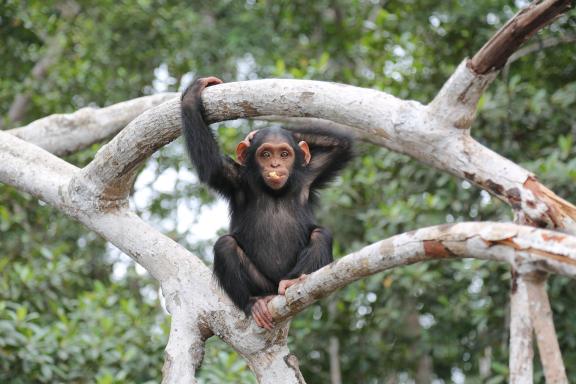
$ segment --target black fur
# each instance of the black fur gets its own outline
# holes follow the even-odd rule
[[[229,157],[221,155],[213,133],[204,121],[201,93],[206,85],[197,79],[182,95],[182,113],[183,133],[190,157],[197,170],[200,179],[229,200],[231,217],[230,234],[222,237],[216,243],[214,249],[214,273],[219,283],[235,304],[248,314],[256,297],[276,294],[280,280],[295,278],[312,272],[332,262],[332,238],[329,231],[316,225],[312,207],[317,200],[315,192],[326,185],[346,164],[352,157],[352,140],[348,137],[334,134],[311,128],[306,132],[293,134],[283,129],[260,129],[253,138],[247,153],[245,166],[240,165]],[[296,157],[292,173],[284,187],[279,191],[272,190],[264,183],[254,156],[256,149],[272,135],[280,135],[294,150]],[[308,142],[312,155],[312,161],[305,166],[302,152],[297,144],[301,140]]]

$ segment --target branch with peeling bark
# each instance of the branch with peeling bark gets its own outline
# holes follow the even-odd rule
[[[513,224],[495,223],[460,223],[452,225],[444,225],[421,229],[393,237],[368,246],[354,253],[344,257],[310,275],[301,283],[289,289],[285,296],[276,297],[270,302],[269,307],[275,318],[279,320],[291,317],[313,303],[346,285],[364,277],[386,270],[423,261],[456,258],[474,258],[505,262],[523,272],[531,272],[535,270],[543,270],[571,277],[576,277],[576,237],[547,230]]]
[[[15,136],[32,143],[56,155],[61,156],[76,152],[116,134],[120,131],[131,121],[145,111],[166,101],[177,97],[178,93],[162,93],[143,97],[112,105],[105,108],[98,109],[90,107],[84,108],[70,114],[61,114],[53,115],[40,119],[22,127],[13,129],[7,131]]]
[[[504,200],[511,201],[519,212],[544,222],[551,212],[568,212],[566,220],[548,220],[552,226],[572,228],[570,210],[566,211],[562,200],[533,180],[533,176],[515,164],[486,149],[469,137],[465,129],[454,125],[467,110],[475,108],[475,99],[487,84],[468,75],[463,78],[472,85],[467,87],[457,81],[449,81],[445,89],[467,89],[473,96],[456,98],[455,112],[447,116],[440,115],[439,105],[443,104],[442,94],[429,106],[397,99],[381,92],[334,84],[309,81],[283,80],[267,80],[219,85],[207,89],[204,95],[205,108],[211,121],[227,120],[232,118],[277,115],[331,118],[341,125],[340,129],[355,129],[372,141],[407,154],[474,182]],[[63,207],[70,214],[114,243],[144,266],[162,282],[171,280],[174,272],[165,265],[180,266],[186,261],[195,265],[188,273],[193,276],[206,269],[200,262],[142,223],[136,217],[122,212],[127,209],[126,200],[135,169],[156,150],[177,137],[180,131],[178,99],[171,99],[140,116],[99,151],[92,163],[81,170],[71,168],[60,186],[52,187],[53,195],[47,199],[41,192],[45,189],[23,185],[23,179],[37,184],[41,179],[21,178],[16,179],[2,178],[6,182],[19,183],[19,187],[32,192],[49,203]],[[285,298],[277,298],[271,303],[272,309],[282,318],[287,318],[309,298],[315,295],[314,291],[302,290],[297,286],[290,290]],[[217,328],[212,320],[206,322],[209,331],[217,333],[237,348],[241,346],[236,330],[225,319]],[[12,153],[12,157],[2,161],[3,167],[25,161],[19,156],[29,152],[16,150],[18,139],[5,133],[0,133],[11,140],[4,155]],[[172,367],[181,367],[189,365],[175,357],[167,358],[167,377],[171,377]],[[180,294],[171,296],[170,292],[182,292],[190,289],[181,284],[164,292],[175,302],[183,300]],[[227,304],[222,312],[227,317],[238,319],[244,317]],[[220,293],[212,291],[202,296],[218,302],[226,301]],[[49,153],[44,153],[43,166],[49,168],[62,161],[55,158],[49,161]],[[263,351],[251,351],[242,354],[249,360]],[[196,337],[188,346],[202,344],[196,338],[200,332],[190,335]],[[171,249],[160,257],[156,253],[158,249]],[[355,109],[344,110],[340,105],[354,105]],[[284,344],[276,347],[284,354],[287,350]],[[453,97],[454,91],[444,91],[445,97]],[[301,291],[297,302],[289,298]],[[545,207],[528,211],[531,205],[537,208],[538,203]],[[286,364],[279,363],[279,369],[289,369]],[[32,152],[34,146],[20,143]],[[344,283],[340,281],[332,289],[340,288]],[[211,309],[204,313],[214,313],[211,305],[204,304]],[[145,234],[147,241],[142,242],[141,234]],[[463,64],[459,70],[468,70]],[[462,78],[457,71],[455,79]],[[19,166],[19,170],[32,167]],[[316,281],[312,278],[305,285]],[[210,285],[205,279],[203,284]]]
[[[545,0],[543,1],[533,1],[530,5],[519,12],[502,27],[476,54],[472,59],[469,66],[478,74],[485,74],[493,70],[499,70],[504,66],[511,55],[526,41],[535,33],[564,13],[570,8],[572,0]]]
[[[531,173],[488,149],[469,136],[479,98],[510,55],[524,40],[567,8],[569,2],[548,0],[535,3],[504,26],[472,60],[464,60],[433,101],[427,105],[399,99],[386,93],[338,84],[295,80],[265,80],[224,84],[208,88],[203,94],[203,102],[209,122],[243,118],[288,120],[288,128],[310,123],[331,129],[350,132],[358,138],[402,153],[473,183],[509,204],[517,214],[518,222],[561,230],[568,234],[513,224],[493,223],[467,223],[426,228],[393,237],[366,247],[318,271],[270,302],[269,306],[280,325],[271,332],[260,329],[233,306],[214,284],[204,263],[175,242],[152,228],[128,209],[127,197],[139,165],[155,151],[180,135],[180,103],[173,93],[137,99],[102,109],[84,109],[73,114],[51,116],[22,128],[0,133],[0,181],[30,193],[66,213],[114,244],[147,269],[161,284],[168,309],[172,315],[172,325],[163,372],[165,383],[194,382],[195,371],[202,361],[204,341],[214,333],[235,348],[249,363],[261,383],[295,383],[304,381],[299,372],[297,359],[289,353],[286,343],[289,319],[315,301],[360,278],[391,268],[429,260],[472,257],[509,263],[518,272],[512,292],[511,382],[529,382],[532,377],[532,328],[539,330],[538,345],[548,381],[567,382],[558,344],[550,341],[555,335],[543,279],[541,271],[575,277],[576,271],[576,224],[576,208],[539,183]],[[118,135],[101,149],[89,165],[80,170],[48,152],[60,155],[81,149],[119,131]]]

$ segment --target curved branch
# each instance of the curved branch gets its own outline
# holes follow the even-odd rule
[[[463,75],[471,85],[468,89],[458,82],[445,87],[467,90],[457,113],[451,115],[449,109],[443,113],[439,107],[447,102],[440,96],[428,107],[413,101],[404,101],[382,92],[338,84],[303,80],[261,80],[223,84],[207,88],[202,95],[208,121],[214,122],[240,118],[276,115],[294,117],[318,118],[339,123],[339,129],[352,130],[369,140],[478,185],[509,204],[520,215],[525,215],[530,222],[553,228],[562,228],[571,233],[576,233],[576,208],[540,184],[530,172],[486,148],[470,137],[468,130],[454,128],[454,117],[469,114],[475,107],[475,99],[490,80],[476,81],[467,75]],[[175,139],[180,133],[180,105],[176,98],[148,111],[134,121],[108,144],[102,148],[77,180],[80,185],[86,180],[98,187],[94,195],[114,203],[125,201],[134,171],[139,164],[161,146]],[[461,71],[467,70],[465,65],[460,65]]]
[[[521,45],[539,30],[550,23],[560,15],[569,9],[572,1],[570,0],[534,0],[527,8],[523,9],[519,12],[511,19],[480,49],[472,59],[470,65],[473,70],[479,74],[485,74],[491,71],[501,69],[506,63],[508,59],[518,48]]]
[[[160,148],[177,138],[180,134],[180,101],[176,97],[160,105],[147,110],[135,119],[112,140],[98,151],[93,161],[85,167],[72,183],[80,188],[89,187],[95,199],[105,202],[107,207],[124,206],[136,174],[137,167],[153,153]]]
[[[447,121],[456,128],[461,129],[469,129],[473,122],[476,114],[477,103],[485,90],[495,78],[498,72],[494,71],[482,75],[474,72],[470,67],[470,60],[466,59],[458,66],[454,72],[446,82],[432,102],[428,106],[429,112]]]
[[[29,143],[9,134],[4,131],[0,131],[0,182],[13,186],[65,211],[65,205],[61,192],[79,169],[63,160]]]
[[[58,156],[70,154],[87,147],[108,137],[120,131],[132,120],[146,110],[176,97],[178,93],[163,93],[134,99],[103,108],[97,108],[87,107],[70,114],[56,114],[35,121],[23,127],[13,129],[6,131],[17,137],[34,144]]]
[[[547,383],[568,383],[566,372],[560,349],[556,332],[554,327],[553,316],[546,288],[547,274],[539,272],[520,277],[525,281],[528,292],[530,315],[535,332],[534,332],[537,343],[541,361]]]
[[[342,258],[308,276],[304,281],[288,289],[285,296],[276,297],[268,305],[275,319],[280,320],[293,316],[319,299],[356,280],[389,269],[418,262],[452,258],[474,258],[506,262],[523,272],[538,270],[544,270],[571,277],[576,277],[576,237],[562,234],[557,232],[512,224],[481,222],[473,222],[430,227],[403,234],[375,243]]]
[[[467,129],[455,129],[450,108],[444,116],[438,106],[446,103],[439,97],[428,107],[412,101],[403,101],[385,93],[331,83],[296,80],[261,80],[224,84],[207,88],[203,94],[203,98],[208,120],[214,122],[236,118],[277,115],[321,118],[339,123],[341,127],[352,127],[363,135],[375,137],[384,146],[476,184],[511,205],[514,210],[527,217],[534,223],[552,228],[562,228],[571,233],[576,233],[576,207],[560,198],[540,184],[530,172],[488,149],[470,137]],[[456,86],[466,90],[470,100],[476,98],[489,81],[475,81],[466,75],[470,87]],[[460,116],[475,108],[475,103],[464,97],[461,104]],[[354,106],[350,110],[342,106]]]
[[[510,383],[533,383],[533,358],[534,354],[533,343],[533,334],[534,328],[532,316],[530,314],[530,301],[528,283],[524,276],[513,272],[513,277],[510,301],[511,301],[510,328],[509,379]]]

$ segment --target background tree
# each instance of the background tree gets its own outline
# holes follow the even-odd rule
[[[3,62],[0,95],[5,127],[11,128],[53,113],[70,112],[87,105],[105,105],[158,91],[177,90],[191,68],[198,74],[216,74],[229,81],[274,76],[328,80],[379,89],[403,98],[429,101],[464,56],[473,54],[516,9],[506,2],[347,2],[279,2],[215,2],[209,6],[186,6],[169,2],[140,2],[127,5],[30,2],[8,2],[0,6]],[[99,238],[30,197],[3,185],[0,190],[0,227],[4,259],[0,264],[2,276],[0,349],[3,359],[2,378],[14,382],[69,380],[93,376],[102,382],[158,380],[160,355],[166,340],[166,321],[157,309],[155,284],[137,275],[131,263],[125,276],[117,272],[127,266]],[[295,319],[291,335],[293,350],[302,358],[301,369],[310,382],[329,380],[329,354],[339,350],[343,382],[414,378],[505,380],[509,271],[498,264],[467,262],[415,265],[361,281]],[[561,196],[570,197],[576,177],[573,156],[575,90],[574,37],[574,12],[567,14],[530,42],[524,55],[511,63],[480,101],[481,111],[474,127],[474,136],[500,153],[530,169]],[[323,195],[331,215],[321,214],[323,224],[334,230],[338,253],[342,255],[367,243],[426,225],[465,220],[512,219],[507,207],[472,186],[386,150],[367,145],[361,148],[362,155],[332,190]],[[188,175],[179,167],[184,153],[172,145],[161,152],[147,168],[148,179],[137,184],[150,196],[143,208],[157,225],[189,248],[203,248],[205,244],[192,245],[186,229],[176,226],[178,208],[195,195],[203,204],[212,200],[205,189],[185,179],[174,182],[173,192],[164,190],[153,176]],[[550,282],[557,328],[567,367],[573,361],[574,321],[569,311],[574,284],[557,277]],[[201,375],[213,382],[245,380],[246,369],[231,352],[223,353],[219,344],[208,355],[222,366],[206,363]],[[66,158],[78,166],[88,163],[97,147]],[[20,94],[27,102],[20,120],[10,115]],[[219,133],[232,144],[237,138],[235,130],[222,125]],[[33,69],[47,57],[49,66],[39,74]],[[200,210],[198,203],[188,203],[192,210]],[[109,273],[116,269],[117,282]]]

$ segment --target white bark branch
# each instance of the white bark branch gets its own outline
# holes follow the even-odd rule
[[[20,190],[28,193],[54,206],[61,208],[63,203],[61,192],[62,188],[68,183],[73,175],[78,172],[78,168],[29,143],[12,136],[4,131],[0,131],[0,182],[14,186]]]
[[[399,235],[375,243],[344,257],[325,267],[311,274],[302,282],[288,289],[285,296],[275,297],[268,306],[276,320],[289,318],[320,299],[348,284],[359,279],[388,269],[423,261],[451,258],[475,258],[509,263],[521,272],[544,270],[571,277],[576,277],[576,237],[562,234],[557,232],[512,224],[481,222],[472,222],[430,227]]]
[[[513,384],[533,384],[533,357],[534,353],[533,346],[533,326],[530,314],[530,308],[528,290],[524,276],[514,274],[513,278],[511,294],[510,346],[509,357],[509,381]]]
[[[196,383],[195,376],[196,370],[200,367],[204,354],[204,339],[197,327],[198,319],[191,315],[192,311],[185,307],[175,312],[171,312],[172,316],[169,339],[165,351],[165,358],[162,383],[178,383],[185,384]]]
[[[37,145],[54,154],[60,156],[72,153],[105,139],[119,132],[131,121],[146,110],[178,96],[178,93],[164,93],[156,95],[147,96],[131,100],[100,109],[87,107],[70,114],[56,114],[35,121],[23,127],[13,129],[6,131],[17,137]]]
[[[478,185],[509,204],[530,223],[542,224],[576,234],[576,207],[563,200],[537,182],[530,172],[486,148],[471,138],[465,124],[473,115],[477,99],[489,80],[489,76],[472,77],[466,65],[462,64],[441,93],[429,107],[410,101],[403,101],[385,93],[332,83],[296,80],[264,80],[224,84],[207,88],[202,95],[208,120],[214,122],[238,118],[277,115],[324,119],[338,123],[338,129],[353,129],[368,140],[409,156]],[[137,166],[161,146],[175,139],[180,133],[179,100],[172,99],[135,120],[100,151],[92,163],[82,171],[82,176],[99,186],[98,195],[108,200],[123,200],[128,192],[133,172]],[[459,98],[450,96],[450,89],[459,91]],[[447,116],[440,115],[444,107],[450,112]],[[446,106],[456,103],[452,108]]]
[[[94,191],[99,188],[85,179],[83,184],[75,183],[81,173],[78,169],[44,150],[0,130],[0,181],[30,193],[68,214],[105,238],[147,269],[161,284],[167,307],[174,318],[164,369],[166,383],[180,383],[193,377],[202,357],[204,340],[214,333],[236,349],[250,364],[263,383],[304,383],[299,371],[296,358],[290,355],[286,343],[288,328],[287,324],[270,332],[258,328],[253,321],[233,306],[231,302],[214,284],[210,271],[203,262],[178,244],[151,227],[133,213],[123,208],[107,207],[105,201],[94,198]]]
[[[473,116],[477,99],[489,80],[490,76],[472,76],[466,65],[462,64],[446,85],[443,92],[427,107],[412,101],[403,101],[384,93],[331,83],[291,80],[264,80],[224,84],[207,88],[202,95],[208,120],[212,122],[236,118],[274,115],[311,117],[334,121],[342,128],[352,127],[375,142],[476,184],[511,205],[518,214],[524,216],[527,222],[565,230],[576,235],[576,207],[563,200],[537,182],[530,172],[486,148],[470,137],[469,132],[463,122]],[[458,97],[449,96],[448,88],[460,92]],[[446,117],[440,113],[444,105],[449,113]],[[446,106],[455,103],[451,109]]]
[[[137,167],[153,153],[160,148],[177,138],[180,134],[181,121],[180,116],[180,101],[175,97],[170,100],[158,106],[147,110],[135,119],[112,140],[98,151],[93,161],[84,168],[75,183],[83,184],[87,183],[96,188],[92,190],[100,199],[113,202],[117,201],[124,202],[131,188]]]
[[[277,382],[281,376],[288,382],[298,382],[301,378],[282,337],[271,344],[265,341],[269,336],[254,331],[254,324],[245,319],[246,327],[240,331],[232,319],[244,319],[209,283],[209,270],[196,258],[125,210],[126,197],[135,168],[158,148],[176,138],[180,132],[179,100],[172,99],[140,116],[99,151],[93,162],[81,171],[42,151],[42,168],[61,167],[71,179],[63,179],[59,188],[46,184],[42,187],[56,192],[50,200],[58,204],[64,201],[68,213],[99,233],[137,260],[168,288],[164,294],[178,296],[188,290],[193,298],[202,289],[205,301],[197,318],[205,320],[211,330],[240,351],[249,361],[262,382]],[[551,192],[533,180],[528,172],[485,148],[470,138],[466,129],[453,127],[466,108],[473,108],[474,103],[464,98],[461,107],[449,118],[440,117],[437,105],[443,105],[442,97],[436,98],[431,108],[412,102],[406,102],[380,92],[328,83],[288,80],[264,80],[260,81],[226,84],[208,88],[203,95],[209,118],[213,121],[241,117],[288,115],[333,119],[344,127],[353,127],[389,147],[473,181],[498,196],[512,202],[516,209],[541,221],[563,202]],[[327,279],[323,270],[317,272],[300,286],[292,288],[285,297],[276,298],[270,306],[279,318],[288,318],[317,299],[354,280],[383,269],[440,256],[479,257],[516,263],[510,255],[535,262],[524,264],[572,276],[574,266],[564,252],[554,253],[535,245],[528,250],[515,243],[498,243],[497,247],[486,243],[487,239],[473,231],[477,236],[462,240],[444,241],[436,249],[435,236],[429,232],[427,242],[402,235],[397,239],[408,241],[388,260],[379,253],[395,244],[389,241],[373,245],[330,266],[335,278]],[[11,136],[4,153],[13,165],[22,162],[18,139]],[[22,177],[14,177],[17,168],[12,168],[5,172],[4,182],[18,183]],[[188,360],[174,361],[170,358],[168,366],[177,371],[188,365]],[[188,284],[167,282],[194,275],[193,291]],[[198,344],[192,332],[185,342],[190,346]],[[567,222],[554,222],[559,227],[571,225],[569,214]],[[266,364],[259,360],[263,353],[268,357]],[[350,105],[354,108],[347,111],[341,105]],[[485,87],[485,82],[476,82],[478,87]],[[36,195],[42,198],[42,191],[37,190]],[[189,307],[196,308],[200,303],[196,302]],[[426,251],[425,244],[434,248]],[[530,240],[516,234],[519,239]],[[35,149],[28,143],[28,150]],[[543,253],[534,253],[532,248]]]
[[[538,272],[528,275],[525,279],[528,292],[528,296],[530,308],[530,315],[532,322],[542,365],[547,383],[558,383],[556,384],[568,383],[566,372],[560,349],[556,332],[554,327],[553,316],[548,297],[546,286],[547,275],[543,273]]]
[[[204,340],[215,333],[246,358],[261,383],[304,383],[295,357],[290,355],[286,343],[288,328],[287,320],[271,332],[257,328],[252,320],[236,309],[212,282],[208,267],[182,247],[149,226],[127,209],[127,195],[138,165],[159,148],[180,135],[180,104],[173,93],[135,100],[99,110],[84,110],[68,116],[52,116],[10,133],[58,154],[69,153],[115,133],[141,111],[164,100],[169,100],[139,117],[100,150],[92,162],[81,170],[16,137],[0,131],[0,181],[17,186],[67,213],[117,246],[146,268],[161,284],[168,310],[173,314],[173,326],[166,352],[164,383],[192,382],[202,358]],[[508,44],[516,44],[567,7],[567,0],[547,0],[533,10],[544,18],[520,14],[521,36],[514,36],[515,27],[505,28],[471,62],[463,62],[430,105],[401,100],[385,93],[332,83],[290,80],[265,80],[217,85],[204,90],[203,100],[208,120],[213,122],[245,117],[280,116],[322,120],[315,123],[333,125],[336,129],[353,130],[358,137],[407,155],[480,186],[511,205],[523,222],[562,229],[576,235],[576,208],[536,181],[532,174],[474,141],[469,133],[479,97],[495,76],[488,71],[505,59],[511,50]],[[277,320],[287,319],[320,298],[360,278],[394,267],[441,258],[470,257],[507,262],[522,274],[512,295],[511,378],[512,382],[530,382],[532,378],[532,322],[539,324],[536,309],[544,305],[542,290],[535,290],[532,296],[541,298],[531,303],[525,273],[541,270],[576,277],[576,237],[510,224],[484,223],[464,223],[455,225],[431,227],[396,236],[371,245],[312,274],[304,281],[270,302],[269,306]],[[558,377],[557,355],[548,360],[547,377]],[[485,52],[493,51],[499,54],[496,65]],[[549,329],[548,316],[541,316],[543,330]],[[551,344],[542,344],[554,354],[560,351]]]
[[[498,72],[494,71],[484,75],[480,75],[471,70],[469,66],[470,62],[466,58],[457,68],[428,107],[431,113],[449,122],[453,127],[463,129],[469,129],[475,117],[477,104],[484,91],[495,78]]]

